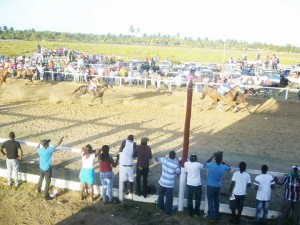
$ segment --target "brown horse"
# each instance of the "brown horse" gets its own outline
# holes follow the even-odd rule
[[[217,107],[221,112],[222,110],[222,104],[217,104],[220,103],[222,101],[229,105],[229,107],[227,110],[234,106],[234,112],[236,112],[237,108],[236,99],[239,93],[244,93],[244,91],[241,87],[237,85],[225,95],[224,96],[218,93],[216,89],[209,89],[203,92],[200,98],[200,99],[204,99],[207,95],[212,99],[213,103],[213,105],[217,106]]]
[[[95,99],[100,98],[101,104],[103,104],[103,96],[106,90],[110,89],[111,90],[113,89],[107,84],[105,84],[105,85],[97,87],[96,91],[90,90],[89,85],[83,85],[77,88],[72,94],[76,94],[74,93],[79,92],[73,97],[72,102],[72,104],[75,100],[75,99],[82,95],[87,94],[87,93],[93,95],[93,98],[89,104],[91,105]]]
[[[245,93],[243,94],[241,93],[240,95],[239,93],[236,99],[236,105],[240,105],[243,104],[245,106],[249,113],[251,113],[251,112],[248,107],[248,105],[247,98],[251,95],[249,94],[255,95],[256,93],[255,89],[253,88],[249,88],[251,89],[245,90]]]
[[[16,78],[23,78],[23,79],[27,78],[28,79],[28,83],[27,81],[26,86],[29,82],[33,84],[33,76],[35,76],[37,72],[37,69],[35,68],[31,69],[27,69],[29,70],[21,69],[17,69],[17,74]]]
[[[9,72],[8,69],[4,68],[6,69],[1,68],[0,71],[0,84],[1,86],[3,82],[4,83],[6,84],[6,80]]]

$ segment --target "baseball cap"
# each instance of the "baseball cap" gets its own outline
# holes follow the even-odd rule
[[[141,143],[147,143],[149,140],[150,139],[146,137],[142,137],[144,138],[141,138]]]

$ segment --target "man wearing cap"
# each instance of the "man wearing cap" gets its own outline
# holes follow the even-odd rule
[[[275,177],[275,180],[276,184],[280,185],[284,185],[284,196],[281,207],[281,215],[279,216],[278,225],[285,225],[289,215],[289,214],[292,209],[292,213],[293,225],[299,225],[300,209],[299,205],[300,205],[299,197],[300,193],[300,181],[299,170],[300,170],[298,165],[293,165],[292,168],[291,172],[285,174],[282,179],[279,183],[277,177]]]
[[[41,192],[41,189],[44,178],[45,178],[45,189],[44,196],[45,200],[49,200],[50,199],[49,192],[49,187],[51,182],[52,168],[51,169],[52,161],[52,155],[56,148],[57,147],[61,144],[65,136],[64,136],[62,137],[61,137],[56,145],[50,145],[48,144],[52,141],[49,139],[45,140],[41,140],[37,148],[37,153],[39,154],[40,160],[40,166],[39,164],[40,172],[40,176],[39,178],[37,192]]]
[[[187,174],[187,187],[188,207],[188,212],[190,217],[197,216],[201,215],[200,214],[200,207],[202,191],[201,178],[201,170],[203,170],[204,165],[197,161],[197,155],[193,153],[190,157],[190,161],[185,162],[184,165],[185,171]],[[193,198],[195,195],[195,207],[193,207]]]
[[[149,170],[149,160],[152,159],[152,153],[151,148],[147,144],[149,140],[146,136],[141,139],[141,144],[137,146],[135,155],[137,158],[137,162],[136,181],[136,194],[139,196],[143,195],[145,199],[147,196],[147,182]],[[142,176],[143,178],[143,188],[141,192],[141,187],[140,182]]]
[[[133,193],[134,170],[133,160],[136,147],[136,143],[134,141],[134,137],[133,135],[129,135],[127,139],[122,142],[119,152],[122,152],[122,156],[120,158],[120,166],[122,166],[122,168],[120,172],[120,176],[123,182],[123,190],[127,196],[129,193]],[[127,182],[129,182],[129,190],[128,187]]]
[[[18,176],[19,166],[19,160],[22,160],[23,152],[20,143],[17,141],[15,141],[15,134],[14,132],[10,132],[9,135],[10,140],[8,140],[2,143],[1,148],[1,153],[6,156],[6,163],[8,175],[8,185],[11,186],[12,182],[12,173],[14,170],[15,182],[15,186],[18,186],[19,184]],[[4,151],[5,148],[5,153]]]

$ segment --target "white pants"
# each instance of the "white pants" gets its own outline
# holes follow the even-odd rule
[[[129,182],[133,182],[134,180],[134,165],[130,166],[123,166],[123,164],[120,172],[121,178],[121,179],[123,182],[128,180]]]
[[[19,167],[19,160],[17,159],[6,159],[7,172],[8,184],[9,185],[11,185],[12,181],[12,172],[14,172],[15,183],[16,187],[19,183],[18,177]]]

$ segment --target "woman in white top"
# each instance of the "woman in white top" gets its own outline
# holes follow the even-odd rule
[[[81,186],[80,195],[80,200],[84,200],[84,191],[88,189],[89,189],[89,194],[91,195],[91,199],[92,201],[94,200],[94,196],[93,185],[95,180],[94,167],[94,161],[96,157],[97,157],[99,153],[94,154],[96,153],[95,152],[92,148],[92,146],[88,144],[82,148],[81,154],[82,160],[82,166],[79,177],[80,177]]]

